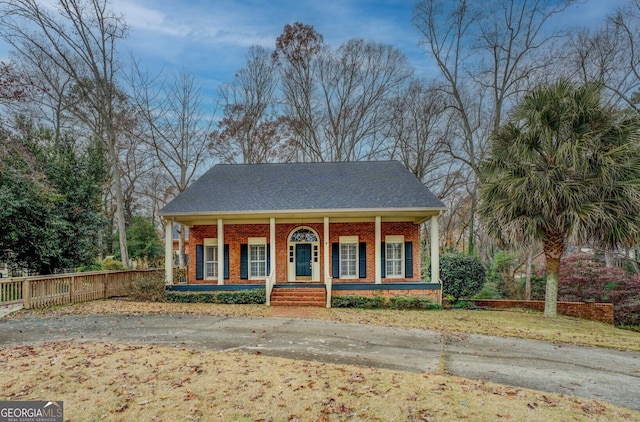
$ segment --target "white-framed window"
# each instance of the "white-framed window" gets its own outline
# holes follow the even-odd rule
[[[340,236],[339,240],[340,244],[339,253],[340,267],[340,278],[358,278],[358,236]]]
[[[217,239],[205,238],[204,241],[204,279],[214,279],[218,277],[218,250]]]
[[[267,249],[266,238],[248,238],[248,260],[249,278],[263,278],[267,277]]]
[[[404,278],[404,236],[400,235],[401,236],[385,236],[385,256],[386,278]]]

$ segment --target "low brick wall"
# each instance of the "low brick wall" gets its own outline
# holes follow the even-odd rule
[[[557,312],[562,315],[575,317],[602,322],[610,324],[614,324],[614,315],[613,304],[607,303],[560,302],[557,302]],[[469,300],[477,306],[498,309],[511,309],[515,308],[536,310],[537,311],[544,311],[544,301],[506,300]]]
[[[442,304],[442,294],[441,285],[436,283],[416,283],[399,282],[395,283],[383,283],[379,284],[367,283],[333,283],[332,296],[353,296],[374,297],[378,296],[387,299],[393,297],[403,297],[407,298],[416,297],[426,298],[437,304]]]

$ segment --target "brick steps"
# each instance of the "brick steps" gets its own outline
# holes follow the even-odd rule
[[[274,288],[271,295],[271,306],[301,306],[322,307],[326,307],[326,292],[324,288],[308,288]]]

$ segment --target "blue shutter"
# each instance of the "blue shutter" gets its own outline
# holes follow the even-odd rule
[[[224,247],[224,279],[229,279],[229,244],[225,244]]]
[[[203,280],[204,260],[204,245],[196,245],[196,280]]]
[[[270,274],[270,248],[269,244],[266,244],[266,272],[267,278]]]
[[[381,242],[381,277],[384,278],[386,277],[386,257],[385,259],[386,253],[386,249],[385,242]]]
[[[332,278],[334,278],[338,279],[340,274],[339,269],[339,243],[332,243]]]
[[[405,278],[412,278],[413,276],[413,253],[412,242],[405,242]]]
[[[359,278],[366,278],[366,242],[360,242],[359,245]]]
[[[240,247],[240,278],[243,279],[248,279],[248,245],[246,244],[241,244]]]

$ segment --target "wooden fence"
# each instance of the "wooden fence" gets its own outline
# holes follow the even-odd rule
[[[134,270],[132,271],[110,271],[79,273],[0,279],[0,306],[22,303],[25,309],[36,308],[43,308],[51,306],[70,304],[118,296],[125,296],[129,295],[136,280],[148,276],[157,276],[164,280],[164,270]]]

